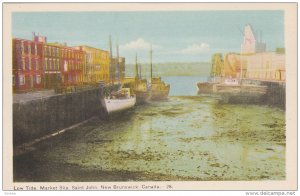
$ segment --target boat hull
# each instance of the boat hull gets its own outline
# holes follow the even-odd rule
[[[163,100],[168,99],[169,89],[167,90],[152,90],[151,93],[151,100]]]
[[[207,82],[200,82],[198,83],[197,84],[198,90],[198,94],[203,94],[201,93],[205,94],[212,93],[214,92],[213,88],[214,90],[213,86],[214,88],[215,83]]]
[[[105,98],[101,100],[101,102],[103,106],[108,114],[115,113],[130,109],[130,108],[134,107],[134,106],[136,102],[136,97],[134,96],[135,97],[125,98],[117,99],[113,99]]]
[[[134,93],[136,96],[136,104],[145,104],[149,102],[151,98],[151,92],[149,91],[134,91]]]

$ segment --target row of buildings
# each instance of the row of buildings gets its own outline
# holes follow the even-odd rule
[[[213,55],[212,60],[213,67],[212,68],[212,75],[219,76],[237,78],[241,78],[254,80],[273,81],[285,81],[286,78],[285,73],[285,52],[284,48],[278,48],[274,51],[266,51],[266,44],[260,40],[254,35],[252,27],[250,25],[246,25],[244,31],[244,37],[243,41],[241,45],[241,53],[230,53],[224,54],[224,59],[222,54],[218,53]]]
[[[85,84],[96,83],[99,81],[110,82],[110,79],[118,77],[122,80],[125,76],[125,58],[121,57],[116,57],[110,58],[110,53],[108,51],[83,45],[81,46],[70,47],[65,44],[55,43],[47,43],[47,37],[33,34],[33,40],[28,40],[17,38],[13,38],[12,42],[13,50],[13,88],[14,92],[25,92],[46,89],[52,89],[65,86],[75,86]],[[118,73],[117,71],[117,65],[121,66]]]

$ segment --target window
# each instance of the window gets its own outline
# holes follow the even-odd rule
[[[60,70],[60,62],[58,58],[57,61],[57,70]]]
[[[27,71],[29,68],[29,61],[25,60],[25,64]]]
[[[40,75],[36,75],[36,84],[40,84],[41,82],[41,76]]]
[[[31,70],[31,58],[29,56],[28,63],[28,69]]]
[[[36,47],[34,47],[35,53],[36,56],[37,54],[37,45],[36,42],[34,46]]]
[[[48,50],[49,54],[47,55],[51,56],[51,49],[53,48],[49,47]]]
[[[47,56],[47,50],[46,46],[44,46],[43,51],[44,55]]]
[[[46,57],[44,60],[44,70],[46,71],[48,67],[47,62],[48,64],[48,59]]]
[[[21,53],[23,56],[24,52],[24,43],[25,42],[21,41]]]
[[[25,70],[25,58],[23,56],[22,61],[22,69]]]
[[[66,60],[64,60],[64,71],[68,71],[68,64]]]
[[[53,70],[56,70],[57,68],[57,59],[53,59]]]
[[[28,45],[28,54],[31,54],[31,46],[29,42]]]
[[[39,63],[38,59],[35,59],[36,70],[39,70]]]
[[[52,70],[52,59],[49,59],[49,70]]]
[[[56,69],[58,72],[59,68],[59,59],[56,59]]]
[[[55,70],[56,68],[56,59],[52,59],[52,70]]]
[[[19,75],[19,83],[20,85],[24,85],[25,83],[25,77],[23,75]]]

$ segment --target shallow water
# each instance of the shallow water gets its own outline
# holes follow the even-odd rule
[[[170,97],[168,101],[158,102],[136,107],[134,109],[113,117],[105,121],[98,119],[93,120],[60,136],[53,138],[38,146],[36,151],[14,158],[14,181],[107,181],[154,180],[285,180],[285,112],[281,109],[265,106],[219,104],[217,98],[206,96],[191,96],[189,97]]]

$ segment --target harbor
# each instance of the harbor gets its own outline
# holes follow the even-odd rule
[[[186,85],[185,92],[172,90],[169,99],[165,101],[157,101],[144,105],[139,105],[134,108],[107,120],[96,118],[80,126],[35,145],[36,150],[14,157],[14,182],[29,182],[101,181],[169,181],[186,180],[190,181],[197,180],[283,180],[285,176],[285,111],[277,107],[241,104],[221,104],[218,97],[201,95],[197,95],[195,87],[191,85],[200,78],[181,77],[181,80],[165,77],[164,80],[174,86],[181,81],[192,81]],[[184,93],[191,94],[190,96],[179,96]]]
[[[258,30],[243,20],[239,23],[244,26],[240,35],[235,35],[235,41],[229,41],[214,30],[206,31],[194,29],[195,42],[185,45],[189,40],[187,34],[179,39],[170,32],[161,37],[162,44],[169,37],[173,38],[163,46],[151,36],[146,39],[118,33],[114,30],[103,29],[96,31],[100,38],[94,38],[83,33],[77,38],[70,40],[71,46],[49,31],[49,36],[32,33],[32,39],[14,37],[12,41],[13,67],[12,71],[13,111],[13,182],[97,182],[150,181],[255,181],[286,180],[286,68],[284,43],[271,41],[273,50],[268,50],[267,46]],[[211,44],[197,41],[200,33],[206,33],[209,38],[213,32],[222,48],[209,39]],[[227,13],[219,12],[220,16],[227,17]],[[227,26],[228,36],[233,30]],[[127,28],[128,23],[118,23]],[[183,29],[177,26],[175,32]],[[119,15],[129,16],[123,12]],[[102,16],[103,12],[94,14]],[[111,21],[111,17],[105,19]]]

